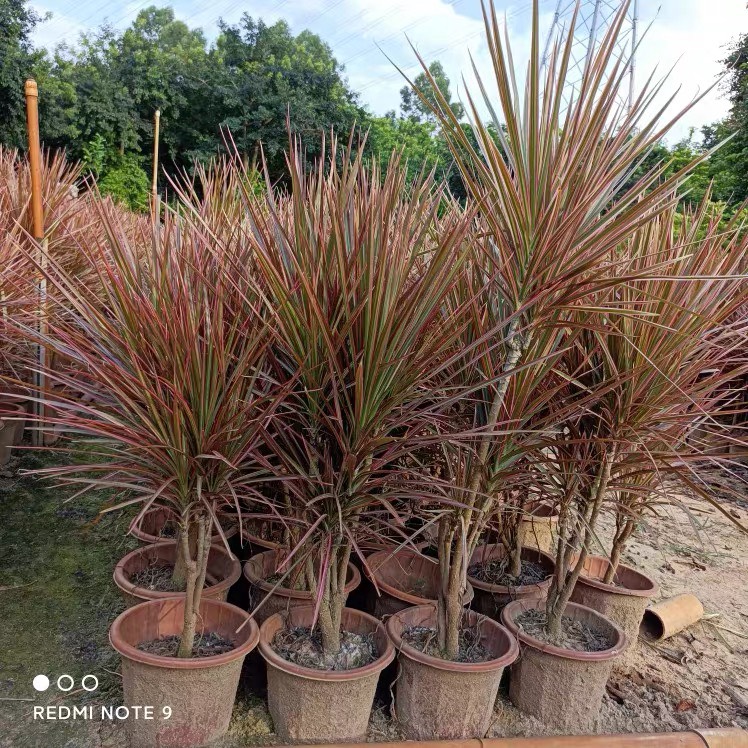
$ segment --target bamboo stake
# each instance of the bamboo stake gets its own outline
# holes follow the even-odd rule
[[[47,263],[48,242],[44,234],[44,220],[42,199],[41,158],[38,109],[38,89],[36,81],[30,78],[25,83],[29,160],[31,183],[32,233],[39,246],[39,263],[42,269],[42,276],[39,283],[39,319],[40,333],[45,334],[46,323],[44,317],[46,301],[46,281],[44,275]],[[34,377],[37,390],[37,398],[41,398],[46,385],[46,378],[42,371],[45,365],[46,353],[44,346],[40,345],[37,348],[38,371]],[[37,423],[41,424],[45,405],[35,400],[34,407]],[[42,430],[35,429],[32,434],[34,446],[42,446],[44,439]]]
[[[159,155],[160,121],[160,110],[156,110],[154,117],[154,137],[153,156],[152,179],[151,196],[153,213],[157,219],[160,213],[159,198],[157,186]]]

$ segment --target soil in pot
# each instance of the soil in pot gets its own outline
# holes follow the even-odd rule
[[[160,506],[149,509],[143,516],[139,524],[131,529],[131,534],[144,543],[156,543],[168,540],[175,540],[178,534],[177,515],[167,507]],[[225,538],[229,539],[238,533],[238,528],[229,513],[218,512]],[[210,541],[214,544],[220,544],[224,543],[219,532],[215,531]]]
[[[343,609],[341,630],[347,633],[349,643],[356,641],[357,658],[362,654],[361,640],[372,641],[374,660],[349,669],[323,670],[316,667],[309,667],[290,661],[275,649],[276,642],[287,642],[291,632],[310,629],[314,618],[314,607],[292,607],[287,613],[277,613],[262,624],[259,649],[267,664],[268,676],[268,705],[276,733],[282,743],[315,743],[364,742],[379,673],[394,659],[395,652],[382,623],[368,614],[347,608]],[[313,649],[315,645],[307,635],[306,640]],[[349,664],[357,664],[354,658],[349,660]]]
[[[593,731],[600,709],[607,681],[615,661],[624,650],[626,638],[622,630],[607,618],[590,608],[574,603],[568,603],[562,625],[562,641],[570,646],[565,647],[550,643],[545,634],[545,601],[527,600],[513,601],[505,607],[501,615],[502,622],[520,640],[520,656],[511,668],[509,695],[511,702],[522,711],[538,719],[554,731],[566,734],[583,734]]]
[[[375,617],[382,618],[409,607],[417,605],[435,604],[438,597],[439,575],[438,563],[411,550],[403,549],[394,552],[387,550],[379,551],[367,557],[368,573],[373,575],[379,594],[375,590],[370,609]],[[463,605],[469,604],[473,598],[473,590],[469,583],[463,599]]]
[[[535,599],[544,600],[552,581],[552,576],[555,565],[553,557],[535,548],[524,547],[521,554],[522,570],[520,577],[516,580],[509,572],[509,560],[503,545],[499,544],[478,546],[472,556],[468,571],[468,579],[475,592],[473,609],[498,621],[502,610],[509,602],[519,599]]]
[[[171,573],[174,566],[177,550],[175,541],[164,541],[137,549],[123,557],[114,569],[114,580],[121,591],[126,604],[133,605],[148,600],[183,596],[183,591],[174,589],[171,583]],[[229,589],[241,574],[241,564],[221,545],[213,544],[209,553],[205,587],[203,593],[203,597],[225,600]]]
[[[128,609],[117,618],[110,629],[110,642],[121,656],[124,702],[128,706],[145,705],[154,706],[154,720],[134,719],[126,720],[130,744],[139,748],[190,748],[204,745],[221,737],[228,730],[243,660],[256,645],[259,638],[259,629],[245,611],[217,600],[202,599],[200,610],[196,657],[177,658],[163,652],[151,652],[152,643],[178,639],[183,623],[184,607],[181,598],[168,598],[143,603]],[[170,707],[170,719],[164,719],[162,709]],[[213,642],[211,653],[205,649],[205,642]],[[215,642],[223,642],[223,651],[218,651]]]
[[[283,557],[281,550],[268,550],[254,556],[244,565],[243,572],[249,583],[249,609],[253,614],[253,618],[260,624],[277,613],[287,611],[295,607],[311,605],[314,596],[309,591],[282,586],[291,578],[277,571]],[[361,577],[353,563],[348,564],[348,576],[345,588],[346,597],[359,585]]]
[[[658,594],[658,586],[651,578],[631,567],[619,564],[611,585],[602,582],[609,565],[608,559],[601,556],[588,556],[571,597],[571,601],[584,605],[600,612],[619,626],[626,636],[627,642],[626,652],[628,657],[636,649],[640,625],[650,600]]]
[[[400,673],[395,685],[396,693],[395,708],[397,719],[406,737],[413,740],[482,738],[489,728],[494,704],[504,668],[515,660],[519,651],[517,642],[507,629],[495,621],[472,610],[464,610],[464,624],[460,639],[460,654],[457,662],[441,659],[435,646],[436,628],[436,608],[432,604],[405,609],[395,614],[387,621],[387,630],[397,649]]]

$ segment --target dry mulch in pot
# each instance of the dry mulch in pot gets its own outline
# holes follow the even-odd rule
[[[272,643],[273,650],[285,660],[306,668],[330,671],[350,670],[364,666],[376,660],[379,654],[372,634],[361,634],[341,630],[341,645],[339,653],[335,655],[326,655],[322,649],[322,638],[318,628],[313,631],[308,627],[295,627],[290,629],[279,631],[275,636]]]
[[[514,587],[537,584],[546,580],[549,575],[548,571],[541,565],[535,562],[522,560],[520,575],[515,577],[509,573],[510,560],[506,558],[492,559],[471,565],[468,569],[468,575],[482,582],[495,585],[510,587]]]
[[[213,632],[207,632],[195,638],[193,648],[192,657],[199,658],[210,657],[225,653],[235,649],[233,642]],[[172,635],[140,643],[138,649],[147,653],[159,656],[176,657],[180,642],[180,636]]]
[[[459,630],[459,652],[454,662],[473,663],[482,662],[492,659],[492,656],[481,642],[480,633],[476,627]],[[401,635],[404,643],[425,654],[442,659],[445,659],[439,646],[436,628],[421,626],[414,626],[404,630]]]
[[[516,624],[527,634],[541,641],[566,649],[583,652],[596,652],[608,649],[615,644],[615,640],[611,635],[570,616],[562,616],[559,638],[555,641],[550,638],[545,628],[547,619],[545,611],[534,609],[530,609],[520,614],[515,620]]]
[[[184,591],[185,585],[176,585],[173,580],[173,573],[174,569],[173,565],[164,564],[156,559],[146,567],[130,575],[130,582],[137,587],[153,591],[168,592]]]

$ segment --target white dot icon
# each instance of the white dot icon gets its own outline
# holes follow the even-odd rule
[[[49,679],[46,675],[40,674],[34,677],[32,683],[35,690],[41,692],[46,691],[49,687],[50,683]]]

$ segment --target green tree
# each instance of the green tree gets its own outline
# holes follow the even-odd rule
[[[443,65],[438,60],[431,63],[428,68],[430,76],[423,72],[418,75],[413,82],[416,90],[409,85],[403,87],[400,91],[402,116],[416,122],[426,122],[435,124],[436,120],[433,110],[437,98],[435,94],[434,83],[457,118],[461,119],[464,114],[464,107],[458,102],[453,102],[450,87],[450,81],[444,70]],[[425,97],[429,103],[424,102],[421,97]]]
[[[30,41],[30,34],[41,18],[24,0],[0,0],[0,143],[22,148],[26,141],[25,122],[24,80],[32,73],[35,58]]]
[[[221,24],[221,31],[215,47],[210,54],[210,68],[214,74],[217,104],[223,115],[219,124],[229,129],[238,149],[248,162],[257,162],[261,145],[270,167],[271,178],[276,179],[285,173],[284,149],[289,145],[286,121],[289,116],[293,133],[300,136],[310,160],[319,153],[323,134],[334,129],[340,132],[348,132],[356,121],[361,121],[364,115],[343,76],[343,69],[332,54],[330,47],[309,30],[294,36],[284,21],[268,25],[245,14],[237,25]]]

